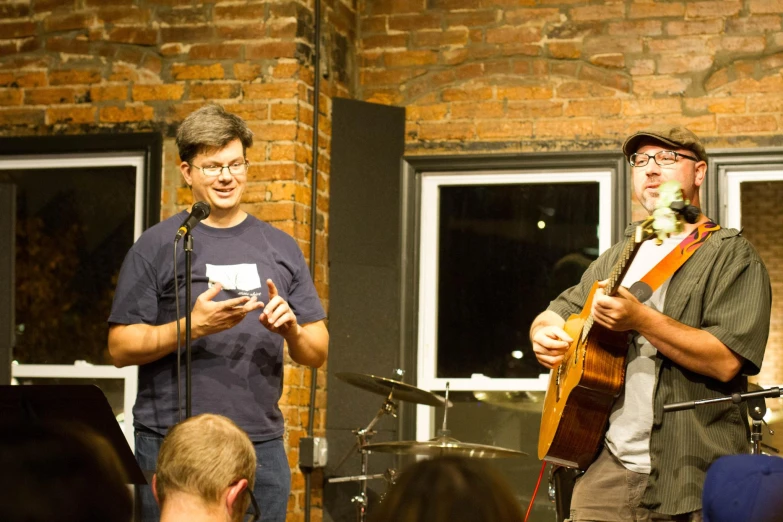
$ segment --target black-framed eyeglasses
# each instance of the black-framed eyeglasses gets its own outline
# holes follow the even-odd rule
[[[253,492],[249,487],[245,490],[248,492],[250,499],[250,504],[249,509],[251,512],[245,514],[243,520],[250,522],[258,522],[260,519],[260,511],[259,506]]]
[[[660,150],[652,156],[642,153],[634,153],[629,158],[629,162],[632,167],[643,167],[647,165],[651,157],[652,157],[659,166],[667,166],[672,165],[677,162],[678,157],[682,157],[694,161],[699,162],[698,158],[677,152],[668,150]]]
[[[250,163],[246,160],[242,162],[235,162],[229,165],[217,166],[212,166],[202,167],[189,163],[190,166],[198,169],[205,175],[211,177],[216,177],[221,175],[224,169],[228,169],[229,173],[234,176],[238,176],[246,174],[249,164]]]

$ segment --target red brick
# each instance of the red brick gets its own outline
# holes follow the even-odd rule
[[[702,54],[710,54],[715,50],[716,44],[713,40],[709,40],[696,36],[686,36],[684,37],[668,38],[650,39],[648,42],[649,51],[654,53],[663,52],[674,52]]]
[[[174,79],[179,80],[208,79],[222,79],[224,76],[224,70],[222,64],[202,65],[173,64],[171,68],[171,72]]]
[[[464,45],[468,44],[468,33],[467,29],[461,28],[456,29],[451,29],[444,31],[437,30],[433,31],[420,31],[413,34],[413,47],[432,47]]]
[[[427,29],[441,29],[442,17],[439,15],[427,12],[423,10],[417,14],[392,16],[388,18],[388,26],[390,31],[413,31]]]
[[[69,70],[58,70],[49,72],[49,81],[50,85],[67,85],[90,84],[99,83],[101,80],[101,72],[94,69],[71,69]]]
[[[726,20],[726,28],[729,33],[749,34],[761,32],[775,31],[781,29],[781,17],[777,15],[752,15],[748,17],[738,18],[733,18]]]
[[[252,123],[251,127],[257,139],[264,141],[293,141],[297,136],[298,127],[295,123],[281,122],[266,122],[262,123]]]
[[[383,34],[363,37],[360,42],[361,49],[373,49],[396,48],[406,48],[408,45],[408,34],[395,34],[391,35]]]
[[[438,56],[436,52],[428,50],[423,50],[419,51],[410,51],[388,52],[384,53],[384,62],[386,66],[393,67],[406,67],[420,65],[429,65],[437,63]]]
[[[20,21],[18,22],[12,22],[0,23],[0,35],[2,35],[2,39],[14,39],[29,36],[33,36],[37,34],[37,27],[36,23],[29,21]]]
[[[549,138],[556,138],[573,140],[576,139],[582,139],[594,136],[593,127],[593,120],[589,119],[572,119],[565,120],[548,120],[540,119],[535,121],[533,136],[534,139]]]
[[[685,21],[671,21],[666,23],[666,34],[674,36],[712,34],[719,34],[723,32],[725,19],[711,19],[696,21],[691,20]]]
[[[575,42],[557,42],[553,41],[547,43],[547,48],[551,57],[557,59],[576,59],[581,57],[581,45]]]
[[[529,139],[533,133],[533,123],[529,121],[497,120],[491,121],[478,121],[476,132],[479,139],[491,140],[498,139],[510,139],[514,140]]]
[[[445,20],[448,27],[482,27],[498,21],[502,13],[494,9],[487,9],[485,10],[475,10],[467,11],[447,12]],[[507,20],[510,12],[505,12]]]
[[[249,60],[280,58],[292,58],[296,56],[296,42],[270,42],[272,43],[254,44],[247,44],[245,47],[245,58]]]
[[[44,19],[44,30],[49,33],[74,30],[79,29],[86,29],[92,26],[96,21],[94,14],[90,13],[75,13],[70,12],[66,13],[58,13],[50,15]]]
[[[105,85],[97,85],[90,88],[90,97],[94,102],[105,101],[124,101],[128,99],[128,86],[125,84],[109,84]]]
[[[242,91],[239,83],[234,82],[232,83],[195,83],[190,85],[188,99],[205,99],[209,100],[226,99],[233,99],[238,97]]]
[[[0,88],[0,106],[8,106],[21,105],[23,99],[22,90],[18,89],[12,89]]]
[[[0,108],[0,126],[13,125],[21,125],[36,126],[43,125],[45,121],[45,114],[43,109],[38,109],[14,108],[12,109]]]
[[[158,8],[156,11],[156,17],[159,21],[169,25],[181,25],[204,24],[209,21],[207,9],[207,4],[201,4],[197,7],[184,6],[173,9],[167,8]]]
[[[137,84],[132,87],[132,100],[137,101],[176,100],[181,100],[184,92],[184,84],[143,85]]]
[[[685,14],[687,18],[705,18],[728,17],[736,16],[742,7],[742,2],[739,0],[717,0],[715,1],[686,2],[686,12]]]
[[[722,116],[718,117],[717,126],[719,134],[741,134],[767,132],[772,132],[778,130],[777,120],[775,116],[771,115],[756,115],[752,116]]]
[[[489,100],[493,98],[493,87],[479,86],[477,87],[472,87],[450,88],[442,90],[441,93],[442,100],[446,102],[453,101],[474,101]]]
[[[234,77],[238,80],[251,81],[261,76],[261,68],[259,64],[241,63],[235,63],[233,66]]]
[[[44,105],[71,104],[77,102],[77,96],[83,96],[86,91],[83,88],[79,89],[59,87],[28,89],[25,92],[25,104],[30,105]]]
[[[685,13],[685,4],[681,2],[664,2],[658,1],[656,2],[635,2],[631,4],[629,9],[628,18],[632,19],[641,18],[665,18],[669,17],[678,18],[682,18]]]
[[[295,163],[264,163],[262,164],[252,165],[248,173],[248,181],[256,181],[291,180],[295,179]]]
[[[544,99],[552,98],[553,94],[552,86],[543,86],[529,85],[527,86],[499,86],[497,89],[497,96],[499,100],[521,100]]]
[[[246,99],[281,100],[287,100],[296,98],[298,91],[298,85],[294,82],[277,82],[273,83],[255,83],[244,85],[244,93]]]
[[[766,38],[763,36],[751,36],[747,37],[741,36],[725,36],[720,39],[720,49],[725,51],[747,53],[760,53],[766,48]]]
[[[434,123],[424,122],[420,123],[418,135],[419,139],[427,141],[450,140],[465,140],[474,138],[476,130],[474,124],[470,122],[450,122],[438,122]]]
[[[0,85],[22,88],[28,88],[45,86],[47,84],[46,73],[39,71],[15,71],[6,73],[0,74]]]
[[[657,72],[660,74],[679,74],[703,71],[709,69],[714,64],[714,57],[705,55],[663,55],[658,60]]]
[[[444,119],[447,115],[449,111],[449,105],[444,103],[439,104],[429,105],[410,105],[406,107],[406,121],[439,121]]]
[[[594,97],[613,97],[617,94],[614,90],[594,83],[578,81],[564,83],[557,87],[557,98],[572,99]]]
[[[292,39],[297,36],[298,24],[295,19],[275,19],[269,21],[268,24],[269,35],[271,38],[282,39]]]
[[[126,105],[123,107],[117,107],[113,106],[103,107],[100,110],[99,120],[102,122],[116,123],[127,122],[152,121],[154,116],[154,108],[144,105]]]
[[[649,97],[655,95],[659,96],[664,94],[673,95],[680,95],[685,92],[692,82],[691,78],[679,78],[668,76],[656,76],[658,77],[646,78],[642,81],[638,79],[634,84],[634,94],[641,97]]]
[[[720,98],[688,98],[684,99],[686,113],[715,114],[741,114],[746,112],[746,101],[745,97],[737,98],[718,97]]]
[[[659,20],[628,20],[630,21],[614,22],[608,24],[607,34],[614,36],[656,36],[662,34],[662,22]]]
[[[87,40],[78,38],[59,36],[47,38],[45,44],[46,51],[61,52],[69,54],[80,54],[85,55],[90,54],[90,44]]]
[[[204,42],[214,40],[216,36],[216,29],[214,25],[210,24],[203,25],[192,25],[160,27],[160,38],[161,42],[177,42],[181,43]]]
[[[591,56],[589,60],[591,64],[601,67],[620,69],[625,68],[625,55],[621,54],[600,54]]]
[[[783,0],[749,0],[749,9],[752,14],[783,13]]]
[[[7,3],[0,5],[0,19],[6,20],[16,18],[22,18],[30,16],[30,4],[14,3]]]
[[[581,7],[575,7],[570,9],[570,14],[569,19],[575,21],[589,21],[615,19],[621,19],[625,17],[625,3],[615,3],[613,4],[593,5]]]
[[[486,40],[488,43],[503,44],[514,44],[540,42],[541,38],[541,29],[534,27],[528,27],[524,26],[518,27],[507,26],[505,27],[493,28],[486,30]]]
[[[191,46],[189,53],[189,58],[193,60],[207,59],[213,61],[230,59],[235,60],[239,58],[241,54],[242,46],[238,44],[214,43],[210,44],[195,44]]]
[[[269,106],[271,110],[270,115],[270,120],[282,120],[297,121],[297,117],[299,114],[299,108],[297,104],[291,103],[276,103]]]
[[[229,21],[265,20],[266,16],[266,3],[255,3],[243,5],[239,4],[223,5],[217,5],[214,7],[213,18],[216,22]]]
[[[585,38],[582,52],[587,55],[600,54],[625,53],[639,53],[643,52],[643,46],[640,38],[611,36],[600,36],[596,37],[589,37]]]
[[[426,0],[374,0],[366,5],[368,13],[372,15],[406,13],[418,13],[423,12],[427,9]]]
[[[506,113],[507,118],[512,119],[530,119],[559,117],[563,115],[563,102],[544,100],[538,100],[534,101],[523,101],[517,102],[509,101]]]
[[[504,106],[503,102],[496,101],[494,102],[477,102],[455,103],[451,104],[451,118],[455,120],[462,119],[483,119],[502,118],[504,115]]]
[[[110,6],[100,8],[97,12],[97,19],[101,21],[112,24],[134,24],[138,26],[149,23],[150,17],[150,9],[140,9],[135,6],[131,6],[131,1],[126,1],[127,6],[117,7],[116,3],[112,0]]]
[[[588,66],[583,66],[579,72],[579,78],[585,80],[591,81],[624,92],[630,92],[631,86],[631,81],[629,77],[623,73],[617,72],[611,72],[600,68]]]
[[[623,105],[622,114],[628,116],[647,116],[670,113],[673,114],[679,114],[681,111],[681,100],[672,98],[636,98],[638,99],[623,100]]]
[[[139,45],[146,45],[151,46],[156,44],[158,40],[158,30],[145,27],[136,27],[124,26],[122,27],[117,27],[108,32],[106,39],[110,41],[128,44]]]
[[[537,23],[548,22],[557,23],[561,21],[561,13],[559,8],[522,8],[520,9],[506,9],[503,13],[504,20],[512,25],[526,24],[532,22]]]
[[[82,124],[95,122],[95,107],[51,107],[46,110],[46,120],[48,124]]]

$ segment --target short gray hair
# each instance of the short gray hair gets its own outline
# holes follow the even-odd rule
[[[222,149],[232,141],[239,139],[243,146],[243,152],[253,144],[253,134],[243,119],[226,111],[222,106],[211,103],[198,109],[187,116],[180,126],[176,138],[176,142],[180,158],[184,162],[190,163],[197,155],[205,151]]]

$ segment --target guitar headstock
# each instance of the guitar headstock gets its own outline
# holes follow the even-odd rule
[[[658,197],[653,214],[637,227],[634,241],[639,243],[656,235],[656,244],[661,244],[666,237],[682,233],[685,219],[680,211],[689,205],[689,200],[684,200],[680,183],[675,180],[670,180],[661,184],[658,188]]]

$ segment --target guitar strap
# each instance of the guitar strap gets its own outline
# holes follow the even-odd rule
[[[719,225],[711,221],[707,221],[698,226],[694,231],[690,233],[666,256],[641,279],[633,284],[629,290],[641,302],[645,302],[651,297],[655,290],[674,274],[707,240],[713,233],[720,229]]]

